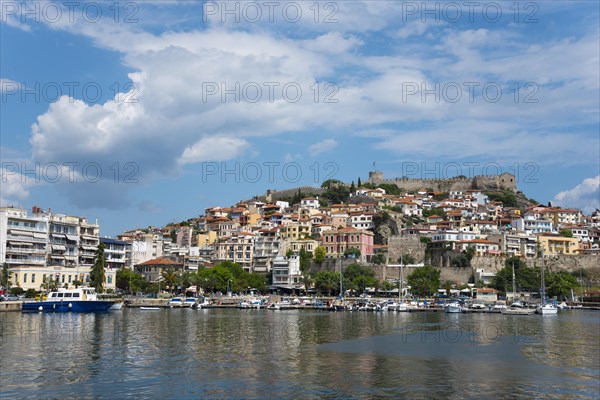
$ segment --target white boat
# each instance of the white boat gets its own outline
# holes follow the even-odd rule
[[[196,299],[192,297],[187,297],[189,298],[185,298],[182,307],[187,307],[192,308],[196,307]]]
[[[121,310],[123,306],[123,302],[122,301],[120,302],[115,302],[109,309],[110,311],[117,310]]]
[[[480,299],[474,299],[473,302],[470,307],[473,310],[486,310],[487,308],[485,304],[484,300]]]
[[[547,303],[548,304],[539,305],[536,311],[538,314],[545,315],[553,315],[558,313],[558,309],[555,305]]]
[[[495,303],[492,307],[491,311],[494,312],[502,312],[502,310],[506,310],[508,308],[505,301],[501,300],[499,300],[495,302]]]
[[[536,310],[535,308],[528,308],[523,305],[520,301],[516,301],[512,303],[510,307],[501,310],[502,315],[530,315],[535,314]]]
[[[200,309],[205,308],[210,305],[210,302],[204,297],[200,297],[197,305],[197,309]]]
[[[140,307],[140,310],[147,311],[151,311],[160,310],[160,307],[155,307],[144,306]]]
[[[176,297],[171,299],[170,299],[167,304],[167,306],[171,308],[178,307],[183,307],[183,301],[180,297]]]
[[[569,309],[569,307],[564,301],[562,302],[561,303],[557,305],[558,309],[562,310],[563,309]]]
[[[459,301],[452,301],[450,302],[445,304],[444,307],[444,311],[447,313],[461,313],[463,312],[463,308]]]
[[[520,300],[517,300],[512,303],[510,307],[508,308],[501,309],[501,313],[504,315],[531,315],[535,313],[535,309],[526,308]],[[512,268],[512,272],[513,300],[516,295],[515,273],[514,268],[514,262]]]
[[[544,275],[545,271],[545,266],[543,250],[542,248],[542,254],[541,277],[541,288],[540,292],[541,302],[539,307],[538,305],[536,312],[542,315],[554,315],[558,313],[558,309],[555,305],[550,303],[546,303],[545,283],[545,279]]]
[[[254,298],[248,298],[250,299],[245,299],[241,301],[240,301],[238,309],[239,308],[245,309],[250,308],[261,309],[263,306],[262,300]]]

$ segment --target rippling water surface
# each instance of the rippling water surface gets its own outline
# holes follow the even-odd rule
[[[137,309],[125,309],[102,314],[1,314],[0,367],[1,398],[168,398],[382,398],[573,398],[600,399],[600,313],[576,310],[563,312],[557,316],[505,316],[498,314],[392,313],[244,310],[174,310],[144,311]]]

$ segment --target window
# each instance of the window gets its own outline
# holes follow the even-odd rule
[[[112,277],[110,274],[107,278],[107,283],[112,284]]]
[[[32,283],[35,283],[35,273],[32,273],[31,280]]]
[[[71,283],[72,281],[72,275],[69,275],[68,278],[68,282]]]

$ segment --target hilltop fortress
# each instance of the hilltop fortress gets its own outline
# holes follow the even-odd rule
[[[405,178],[385,179],[383,172],[377,171],[370,171],[369,174],[368,182],[375,185],[383,183],[390,184],[394,184],[408,191],[413,191],[430,188],[436,191],[446,192],[455,191],[462,191],[475,189],[484,190],[506,190],[517,191],[516,182],[516,177],[509,173],[504,173],[500,175],[476,176],[471,178],[462,176],[458,177],[439,179],[423,179]]]
[[[442,192],[448,193],[452,191],[481,190],[487,191],[504,190],[517,191],[516,180],[515,174],[505,173],[499,175],[475,176],[470,178],[462,176],[450,178],[431,179],[421,178],[402,178],[386,179],[381,171],[369,171],[368,182],[374,185],[385,183],[390,184],[394,184],[407,191],[416,191],[422,189],[431,189]],[[292,197],[300,191],[304,196],[312,196],[319,195],[325,191],[325,188],[306,186],[298,187],[280,190],[267,190],[267,194],[260,196],[255,196],[253,200],[270,201],[274,201],[281,200]]]

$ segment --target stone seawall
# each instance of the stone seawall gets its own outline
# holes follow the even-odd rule
[[[440,280],[450,280],[459,283],[468,283],[473,274],[476,269],[483,269],[487,272],[497,272],[505,266],[505,261],[508,257],[492,256],[489,257],[477,256],[471,260],[471,267],[462,268],[433,265],[441,271]],[[549,270],[554,271],[565,271],[570,272],[575,271],[582,267],[585,270],[594,270],[596,274],[600,273],[600,257],[593,255],[581,255],[579,256],[562,256],[550,257],[546,259],[546,265]],[[315,273],[322,270],[327,271],[340,271],[340,263],[344,269],[349,265],[358,261],[342,259],[338,264],[333,260],[327,260],[321,265],[313,263],[310,270]],[[377,279],[381,280],[392,279],[398,279],[399,275],[399,267],[388,267],[385,265],[369,265],[373,270]],[[541,259],[528,258],[524,260],[529,267],[540,268],[541,264]],[[412,272],[413,268],[409,267],[404,267],[404,274],[405,277]],[[421,259],[417,258],[417,263],[422,262],[422,255]]]

